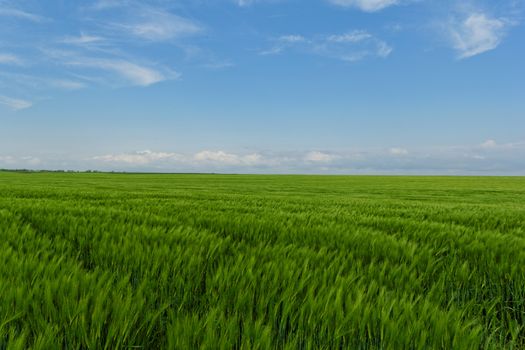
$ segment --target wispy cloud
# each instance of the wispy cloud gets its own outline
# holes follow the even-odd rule
[[[352,8],[356,8],[366,12],[375,12],[394,5],[397,5],[402,1],[398,0],[328,0],[328,2],[338,6]]]
[[[78,81],[62,79],[53,79],[49,81],[49,84],[54,87],[66,90],[77,90],[82,89],[86,87],[86,84]]]
[[[171,5],[166,1],[114,0],[95,0],[83,5],[68,4],[69,18],[56,18],[57,27],[51,31],[46,29],[41,31],[29,30],[17,25],[14,29],[25,41],[20,41],[7,37],[3,39],[0,49],[17,47],[17,55],[9,52],[0,52],[0,65],[18,65],[17,70],[4,70],[0,73],[5,79],[2,83],[6,95],[17,93],[38,97],[45,90],[48,95],[51,89],[76,90],[92,86],[136,86],[147,87],[160,82],[179,79],[180,74],[171,68],[177,50],[183,53],[185,48],[190,45],[182,39],[205,32],[205,27],[195,20],[177,13],[184,7]],[[20,9],[14,0],[0,0],[0,17],[10,17],[16,20],[39,22],[51,21],[45,17]],[[221,69],[234,65],[228,60],[217,58],[210,53],[208,59],[200,58],[198,64],[210,69]],[[158,48],[162,45],[171,45],[165,52],[170,52],[170,56],[160,55],[151,56],[147,45]],[[21,110],[24,104],[11,101],[10,104]],[[58,32],[55,29],[61,29],[59,36],[50,34]],[[30,42],[25,37],[33,38]]]
[[[275,152],[267,151],[237,152],[222,150],[205,150],[194,153],[181,153],[170,151],[153,151],[149,150],[136,152],[108,154],[86,158],[82,157],[65,159],[61,156],[41,156],[37,155],[20,157],[12,155],[0,155],[0,166],[57,169],[72,169],[76,170],[89,169],[127,171],[194,172],[278,173],[368,174],[517,174],[525,175],[525,142],[497,142],[493,140],[475,145],[436,147],[419,147],[415,150],[396,147],[388,148],[369,148],[341,151],[291,151]],[[34,161],[35,165],[31,167],[30,161]]]
[[[157,162],[176,161],[181,157],[178,153],[164,152],[155,152],[148,150],[130,153],[111,154],[100,156],[96,156],[92,158],[95,160],[102,161],[108,163],[112,163],[116,164],[121,163],[135,165],[145,165]]]
[[[274,41],[274,45],[268,49],[260,51],[260,55],[273,55],[278,54],[289,48],[298,47],[300,44],[305,45],[310,45],[313,43],[301,35],[291,34],[284,35],[272,40]]]
[[[97,10],[104,9],[112,9],[117,15],[113,16],[118,19],[110,21],[100,21],[102,27],[107,29],[122,36],[128,36],[132,38],[155,42],[168,41],[187,37],[202,33],[205,28],[194,20],[173,13],[169,9],[159,6],[152,6],[145,3],[137,2],[130,2],[125,6],[119,6],[123,2],[100,2],[96,8]]]
[[[354,30],[340,34],[334,34],[326,36],[317,36],[310,38],[295,34],[281,36],[273,40],[274,45],[267,49],[261,51],[260,55],[273,55],[281,53],[288,50],[293,50],[299,52],[334,58],[349,62],[355,62],[363,59],[367,57],[376,57],[385,58],[389,56],[393,49],[390,45],[366,31],[362,30]]]
[[[285,43],[289,43],[291,44],[305,42],[307,41],[306,38],[300,35],[284,35],[280,37],[279,36],[278,41]]]
[[[65,62],[66,65],[90,68],[113,72],[132,84],[140,86],[147,86],[164,81],[177,79],[180,75],[173,71],[165,68],[162,70],[155,68],[149,67],[121,59],[114,59],[82,57],[77,57]]]
[[[171,152],[158,152],[148,150],[135,152],[114,154],[109,154],[101,156],[96,156],[91,159],[103,162],[107,164],[135,166],[140,165],[167,166],[181,165],[202,167],[209,165],[222,167],[225,166],[256,166],[265,164],[265,161],[260,154],[254,153],[242,155],[219,150],[206,150],[198,152],[194,154],[183,154]]]
[[[62,78],[39,76],[28,74],[0,72],[0,77],[10,85],[19,87],[23,90],[30,90],[34,92],[34,90],[44,90],[48,91],[49,89],[56,88],[66,90],[77,90],[86,87],[86,84],[76,79],[62,77]]]
[[[267,152],[238,153],[219,150],[206,150],[191,154],[182,154],[170,152],[136,152],[96,157],[92,160],[99,161],[98,168],[109,169],[147,169],[159,171],[245,172],[276,173],[322,173],[335,174],[339,173],[402,174],[525,174],[525,142],[507,143],[498,143],[492,140],[477,145],[424,148],[413,150],[396,147],[381,149],[360,149],[345,151]]]
[[[11,54],[4,54],[0,53],[0,64],[22,65],[23,65],[24,61],[19,57],[15,55]]]
[[[494,49],[498,47],[502,41],[510,24],[510,22],[504,18],[494,18],[487,14],[482,12],[469,13],[463,18],[459,20],[453,20],[449,25],[449,33],[453,47],[458,53],[460,59],[468,58]]]
[[[246,7],[259,3],[275,3],[280,2],[285,0],[232,0],[234,3],[241,7]]]
[[[210,60],[210,61],[203,64],[201,66],[211,70],[220,70],[230,68],[235,66],[235,63],[234,63],[230,61],[224,61]]]
[[[127,0],[97,0],[99,1],[95,1],[95,3],[89,8],[96,10],[105,10],[124,6],[129,5],[129,1]]]
[[[324,152],[316,151],[311,151],[313,152],[309,152],[305,155],[304,160],[308,162],[321,163],[328,163],[333,161],[337,159],[338,157],[339,156],[333,154]]]
[[[138,165],[153,165],[157,166],[168,165],[180,165],[203,166],[207,165],[222,166],[248,166],[259,165],[263,163],[262,157],[257,153],[242,155],[227,152],[220,150],[207,150],[201,151],[192,155],[169,152],[158,152],[148,150],[143,151],[115,154],[109,154],[101,156],[92,157],[93,160],[101,161],[108,164],[137,166]]]
[[[481,148],[488,149],[492,149],[498,147],[498,145],[496,141],[492,139],[488,139],[480,145]]]
[[[0,105],[3,105],[14,111],[22,110],[25,109],[29,108],[33,105],[32,102],[26,100],[8,97],[6,96],[0,95]]]
[[[6,17],[10,17],[23,20],[26,20],[39,23],[47,21],[48,20],[44,17],[17,9],[0,7],[0,16]]]
[[[263,163],[263,160],[262,156],[256,153],[244,155],[241,155],[230,153],[223,151],[214,151],[206,150],[198,153],[193,156],[193,160],[199,163],[210,163],[226,165],[255,165]]]
[[[86,54],[82,51],[54,49],[44,49],[42,52],[46,55],[49,60],[60,66],[66,67],[74,72],[79,73],[71,75],[81,77],[86,83],[95,82],[106,84],[112,86],[118,86],[122,84],[140,86],[146,87],[164,81],[179,79],[180,74],[169,68],[159,64],[153,63],[140,63],[130,59],[113,55],[106,55],[103,57],[98,57],[90,54]]]
[[[104,41],[104,38],[99,36],[89,35],[82,33],[78,36],[68,36],[62,39],[60,42],[67,44],[76,45],[82,45],[96,43],[103,41]]]
[[[346,8],[356,8],[363,11],[368,12],[373,12],[381,10],[394,5],[398,5],[402,3],[413,1],[419,1],[417,0],[324,0],[334,5]],[[241,7],[247,7],[259,3],[274,3],[279,2],[284,0],[231,0],[236,4]]]
[[[201,32],[204,29],[191,20],[163,11],[150,9],[145,13],[141,14],[140,20],[135,23],[123,24],[121,26],[135,36],[149,40],[156,41],[160,41],[173,39],[196,34]]]
[[[338,43],[356,43],[373,38],[371,34],[365,31],[361,30],[356,30],[351,32],[343,34],[336,35],[332,35],[327,38],[328,41]]]
[[[251,5],[257,1],[255,0],[235,0],[235,3],[239,6],[243,7]]]
[[[404,156],[409,154],[408,150],[403,148],[395,147],[391,148],[390,147],[389,152],[390,154],[396,156]]]
[[[37,157],[31,156],[4,156],[0,155],[0,165],[5,166],[19,168],[24,168],[28,167],[33,169],[41,164],[41,160]]]

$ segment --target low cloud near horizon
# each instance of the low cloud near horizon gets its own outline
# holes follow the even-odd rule
[[[434,148],[413,150],[399,147],[394,147],[387,149],[369,149],[346,151],[322,151],[318,150],[302,152],[252,152],[244,153],[219,150],[205,150],[188,154],[170,152],[144,151],[99,155],[81,159],[54,157],[49,157],[0,155],[0,168],[16,169],[83,170],[159,172],[252,173],[329,174],[395,174],[494,175],[506,174],[511,175],[525,175],[525,142],[509,143],[498,143],[493,140],[487,140],[477,145]]]

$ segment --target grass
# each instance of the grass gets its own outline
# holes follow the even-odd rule
[[[525,349],[525,178],[453,177],[362,177],[194,175],[16,173],[0,172],[0,349],[128,349],[132,348],[211,349]]]

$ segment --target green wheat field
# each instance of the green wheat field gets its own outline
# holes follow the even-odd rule
[[[525,177],[396,177],[114,174],[92,173],[24,173],[0,172],[0,349],[486,349],[525,349]]]

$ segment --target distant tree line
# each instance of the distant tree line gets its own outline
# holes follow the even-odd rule
[[[41,170],[21,169],[6,169],[0,168],[0,172],[7,172],[28,173],[50,173],[48,172],[57,173],[102,173],[102,171],[94,170]]]

